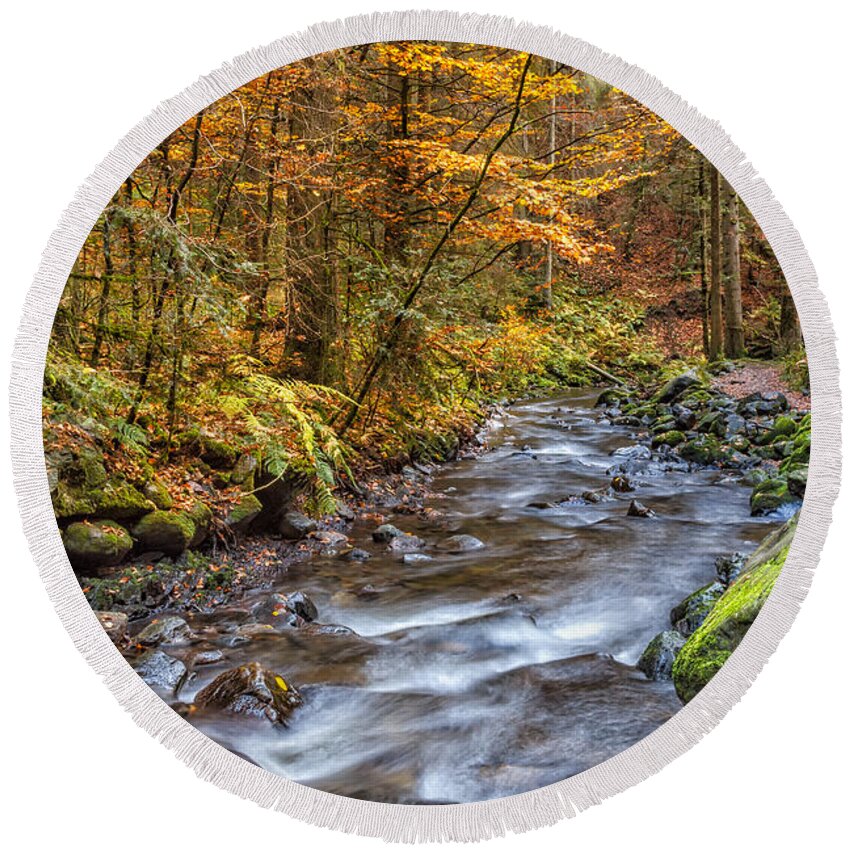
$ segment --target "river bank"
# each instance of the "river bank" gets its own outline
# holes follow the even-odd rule
[[[356,513],[333,544],[288,563],[287,572],[209,609],[162,610],[156,617],[127,622],[118,611],[102,614],[130,663],[165,700],[216,741],[272,771],[335,793],[394,802],[458,802],[529,790],[592,766],[646,735],[682,705],[670,678],[648,679],[636,664],[677,603],[715,577],[715,561],[733,551],[750,552],[782,521],[779,515],[753,516],[742,471],[681,462],[646,446],[651,436],[611,420],[614,411],[595,405],[600,391],[578,389],[555,397],[518,402],[492,420],[485,451],[412,476],[409,493],[384,492],[397,503]],[[652,518],[632,511],[634,499],[652,510]],[[631,490],[619,490],[625,471]],[[317,528],[308,539],[334,531]]]

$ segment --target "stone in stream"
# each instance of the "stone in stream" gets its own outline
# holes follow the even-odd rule
[[[724,585],[719,582],[713,582],[692,593],[670,611],[670,623],[682,636],[687,637],[694,633],[705,620],[725,589]]]
[[[423,553],[408,553],[403,556],[403,563],[407,565],[428,562],[434,559],[430,556]]]
[[[649,508],[638,501],[633,499],[630,503],[626,516],[633,517],[647,518],[656,517],[656,512]]]
[[[715,572],[719,581],[725,586],[730,585],[738,576],[742,571],[746,563],[746,556],[739,552],[726,556],[719,556],[715,561]]]
[[[624,475],[613,475],[610,486],[616,492],[620,493],[631,492],[635,489],[628,477]]]
[[[457,534],[450,537],[439,543],[438,548],[444,551],[452,553],[460,553],[472,551],[485,548],[485,544],[480,540],[472,535],[464,534]]]
[[[316,530],[317,526],[317,522],[298,511],[292,511],[287,511],[281,518],[279,526],[279,532],[285,539],[294,540],[300,540],[306,537],[310,533]]]
[[[403,532],[392,524],[382,524],[372,532],[372,537],[375,542],[382,543],[388,543],[390,540],[403,534]]]
[[[426,541],[416,535],[410,534],[401,534],[392,538],[387,545],[387,549],[392,552],[399,553],[407,553],[426,547]]]
[[[675,659],[685,642],[685,638],[677,631],[667,630],[655,636],[646,647],[636,665],[649,679],[654,681],[671,679],[673,666]]]
[[[318,616],[318,611],[314,602],[301,590],[285,595],[286,605],[287,609],[303,619],[309,622],[316,620]]]
[[[189,656],[189,660],[192,666],[199,665],[204,665],[216,663],[224,659],[224,654],[220,649],[214,648],[195,651]]]
[[[632,445],[621,447],[611,452],[611,457],[622,458],[629,460],[649,460],[653,454],[647,446],[639,444]]]
[[[63,543],[71,565],[76,570],[98,570],[119,564],[133,547],[133,541],[130,535],[123,527],[112,521],[97,521],[93,522],[76,522],[69,525],[62,536]]]
[[[371,554],[366,550],[359,548],[353,548],[342,555],[343,559],[350,561],[360,562],[368,560],[371,558]]]
[[[121,645],[125,642],[127,637],[128,617],[125,613],[110,611],[94,611],[95,615],[109,638],[117,645]]]
[[[300,693],[281,676],[255,662],[225,671],[218,676],[208,685],[197,693],[194,704],[199,708],[212,708],[255,717],[265,717],[273,723],[284,724],[294,709],[304,703]]]
[[[183,662],[170,656],[158,649],[149,649],[132,662],[133,669],[148,685],[163,688],[174,688],[186,674],[187,670]]]
[[[165,616],[154,620],[145,627],[135,638],[135,642],[148,646],[156,646],[162,644],[176,644],[189,642],[193,637],[190,627],[182,618],[175,616]]]

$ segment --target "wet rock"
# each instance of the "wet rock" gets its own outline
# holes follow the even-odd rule
[[[714,582],[701,588],[690,595],[671,610],[670,617],[671,624],[682,636],[687,637],[694,633],[704,621],[726,588],[719,582]]]
[[[673,401],[677,399],[687,390],[700,382],[695,372],[688,371],[669,380],[659,391],[657,397],[658,401],[664,403]]]
[[[392,524],[382,524],[372,532],[372,537],[375,542],[382,543],[388,543],[390,540],[403,534],[403,532]]]
[[[195,696],[195,705],[201,709],[211,708],[258,717],[265,717],[273,723],[284,723],[294,710],[304,702],[299,692],[280,675],[262,667],[259,663],[254,662],[223,672]]]
[[[183,512],[154,511],[143,517],[134,527],[132,533],[137,542],[139,550],[145,552],[157,551],[170,556],[177,556],[187,549],[194,537],[196,530],[193,521]]]
[[[679,445],[687,440],[685,436],[680,430],[668,430],[668,431],[655,434],[652,440],[652,448],[660,448],[665,446],[671,448]]]
[[[126,529],[112,521],[97,521],[71,523],[61,537],[71,565],[76,571],[89,570],[95,571],[119,564],[133,547],[133,541]]]
[[[805,494],[809,468],[807,464],[795,468],[787,473],[787,484],[789,492],[797,498],[802,499]]]
[[[715,572],[719,581],[725,586],[729,585],[736,579],[743,569],[747,559],[741,552],[736,552],[732,554],[718,557],[715,561]]]
[[[193,636],[191,630],[187,622],[178,616],[165,616],[154,620],[135,636],[135,642],[148,646],[155,646],[163,644],[187,643]]]
[[[677,403],[672,406],[672,413],[674,417],[674,424],[676,429],[680,431],[687,431],[693,428],[697,420],[696,413],[688,407]]]
[[[627,513],[627,516],[634,517],[647,518],[656,517],[656,512],[636,500],[631,500]]]
[[[526,507],[532,508],[540,510],[548,510],[557,507],[556,503],[545,501],[533,501],[528,503],[527,503]]]
[[[586,490],[580,494],[579,499],[584,502],[590,504],[596,504],[607,501],[611,501],[613,498],[607,486],[594,490]],[[575,497],[570,497],[571,499]]]
[[[186,674],[187,670],[183,662],[166,654],[160,650],[150,649],[133,661],[132,666],[136,673],[150,686],[173,689]]]
[[[651,451],[646,445],[636,444],[619,448],[610,453],[612,457],[621,458],[629,460],[649,460],[651,457]]]
[[[359,548],[353,548],[342,555],[345,560],[359,562],[367,561],[371,558],[371,554],[366,550]]]
[[[309,623],[302,631],[308,634],[317,635],[348,636],[356,635],[356,632],[348,627],[337,624],[331,624]]]
[[[685,638],[677,631],[668,630],[660,633],[653,638],[647,646],[636,665],[651,681],[672,679],[672,672],[675,659],[685,642]]]
[[[715,465],[722,462],[726,456],[726,451],[720,443],[714,434],[703,434],[695,439],[687,441],[680,447],[679,452],[682,459],[694,464],[704,466]]]
[[[392,538],[387,545],[387,550],[397,553],[408,553],[423,548],[427,545],[425,540],[413,534],[402,534]]]
[[[352,522],[355,518],[355,513],[350,507],[340,500],[336,500],[336,515],[347,522]]]
[[[225,520],[226,525],[234,531],[238,533],[246,531],[256,517],[258,517],[262,510],[262,504],[256,495],[250,494],[245,494],[239,500],[231,509]]]
[[[309,534],[317,529],[317,522],[298,511],[292,511],[288,511],[282,516],[279,527],[279,531],[284,538],[292,540],[300,540],[304,538]]]
[[[95,611],[94,613],[107,635],[115,645],[123,645],[127,640],[128,617],[125,613],[111,611]]]
[[[450,537],[441,542],[438,548],[444,551],[454,553],[460,553],[472,551],[485,548],[485,544],[480,540],[472,535],[464,534],[458,534]]]
[[[629,398],[629,393],[626,389],[619,387],[614,387],[603,390],[600,394],[594,406],[606,406],[618,403],[624,401]]]
[[[423,553],[408,553],[403,556],[403,562],[405,565],[409,565],[427,562],[433,560],[431,556]]]
[[[726,425],[725,436],[727,440],[746,433],[746,421],[743,417],[736,413],[730,413],[726,418]]]
[[[252,606],[251,613],[257,620],[268,625],[273,625],[274,629],[298,628],[302,623],[302,619],[295,611],[290,608],[288,596],[280,593],[271,593],[260,601]]]
[[[612,477],[610,486],[615,492],[620,493],[632,492],[635,489],[627,476],[623,475],[616,475]]]
[[[214,648],[210,649],[198,650],[190,655],[190,661],[193,666],[201,666],[216,663],[224,659],[224,653],[219,649]]]
[[[781,476],[767,479],[756,486],[753,490],[750,498],[751,512],[752,516],[761,516],[769,514],[786,504],[793,502],[797,499],[790,490],[786,479]]]
[[[312,599],[301,590],[285,595],[285,603],[288,610],[294,613],[298,616],[309,622],[316,620],[318,616],[318,611],[316,606]]]

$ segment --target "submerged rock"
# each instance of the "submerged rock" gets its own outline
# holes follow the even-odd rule
[[[773,512],[783,505],[796,501],[796,496],[790,491],[787,480],[781,477],[769,478],[757,485],[753,490],[750,498],[751,512],[752,516],[762,516]]]
[[[423,553],[408,553],[403,556],[403,563],[407,565],[429,562],[429,561],[433,560],[431,556]]]
[[[74,522],[65,530],[62,538],[65,549],[72,567],[76,570],[98,570],[119,564],[133,547],[133,541],[126,529],[112,521]]]
[[[461,553],[485,548],[485,544],[479,539],[471,535],[465,534],[459,534],[451,536],[440,543],[438,547],[444,551],[454,553]]]
[[[719,582],[714,582],[701,588],[688,596],[671,610],[670,617],[671,625],[684,637],[690,636],[704,621],[724,591],[724,585]]]
[[[371,554],[366,550],[359,548],[354,548],[346,552],[342,557],[346,560],[360,562],[368,560],[371,558]]]
[[[672,670],[675,659],[685,642],[685,638],[677,631],[667,630],[655,636],[645,649],[636,665],[650,680],[669,680],[672,676]]]
[[[150,623],[135,637],[135,641],[143,645],[152,646],[167,644],[186,643],[194,636],[187,622],[178,616],[166,616],[154,620]]]
[[[148,685],[163,688],[174,688],[186,674],[187,670],[183,662],[170,656],[158,649],[150,649],[137,658],[132,664],[134,670]]]
[[[263,667],[259,663],[254,662],[223,672],[195,696],[195,705],[200,708],[213,708],[256,717],[265,717],[273,723],[284,723],[294,709],[304,703],[300,693],[281,676]]]
[[[285,604],[287,609],[308,622],[315,621],[318,617],[318,611],[317,607],[310,597],[300,590],[285,595]]]

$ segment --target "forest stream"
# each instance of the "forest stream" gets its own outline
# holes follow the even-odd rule
[[[350,533],[355,545],[372,554],[368,561],[343,560],[335,553],[296,564],[280,582],[281,591],[302,590],[317,604],[319,621],[352,629],[308,634],[296,629],[265,632],[244,643],[231,639],[241,612],[232,608],[190,618],[193,629],[224,646],[225,660],[199,668],[179,695],[187,703],[223,669],[254,660],[281,673],[301,691],[305,701],[284,727],[241,715],[202,711],[190,715],[192,723],[215,741],[268,770],[313,787],[353,797],[398,803],[450,803],[482,800],[526,791],[566,778],[620,752],[654,730],[682,706],[670,681],[651,682],[633,666],[650,639],[668,625],[670,608],[714,576],[714,558],[735,551],[749,552],[780,519],[750,517],[749,490],[720,469],[666,469],[650,461],[642,475],[631,475],[637,490],[594,503],[568,497],[607,485],[612,467],[627,458],[635,439],[628,428],[610,425],[593,406],[599,391],[575,390],[542,400],[520,401],[490,424],[488,452],[443,466],[434,476],[428,505],[440,512],[440,520],[428,522],[423,515],[401,516],[392,522],[428,542],[420,557],[406,560],[371,539],[374,526],[358,520]],[[440,550],[440,543],[456,533],[475,536],[485,547],[462,552]],[[658,514],[650,519],[626,515],[634,496]]]

